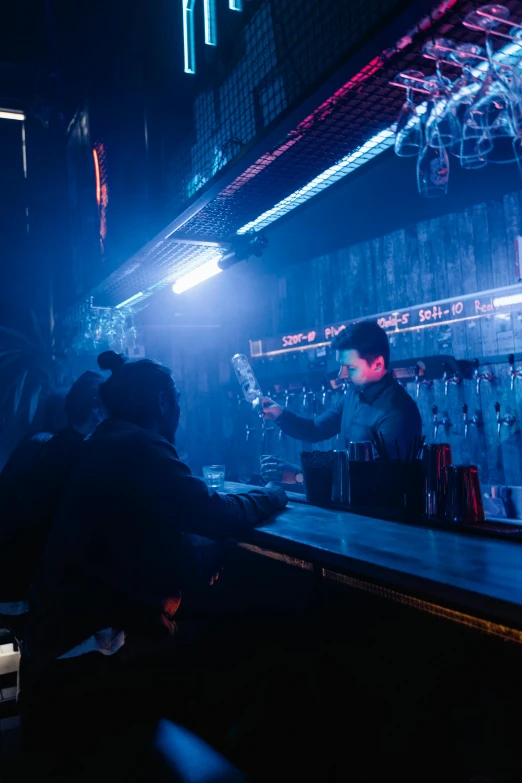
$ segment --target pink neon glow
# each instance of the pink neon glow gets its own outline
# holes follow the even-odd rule
[[[99,218],[100,224],[99,228],[100,236],[100,243],[102,254],[106,251],[104,245],[107,237],[107,208],[109,200],[109,190],[107,182],[107,173],[106,166],[105,149],[103,143],[97,143],[93,150],[96,184],[96,198],[99,209]]]
[[[387,50],[372,60],[353,77],[307,117],[292,131],[288,134],[287,139],[276,149],[263,155],[240,175],[219,194],[218,198],[230,196],[260,173],[301,139],[306,131],[317,124],[317,122],[325,120],[334,109],[338,101],[353,89],[372,76],[397,52],[411,44],[413,36],[420,30],[425,30],[438,20],[459,1],[457,0],[444,0],[432,13],[430,17],[425,17],[397,43],[395,47]]]
[[[283,144],[277,149],[271,152],[266,153],[259,158],[253,165],[249,167],[226,188],[220,194],[220,196],[229,196],[241,188],[248,181],[253,178],[301,139],[303,134],[299,134]]]
[[[101,189],[100,170],[98,154],[96,148],[93,148],[93,154],[95,174],[96,186],[96,200],[99,206],[101,203]]]

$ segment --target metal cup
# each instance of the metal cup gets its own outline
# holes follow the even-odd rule
[[[484,513],[477,466],[451,465],[446,468],[447,480],[447,500],[445,512],[445,520],[453,523],[478,524],[484,522]]]
[[[334,451],[303,451],[301,454],[301,462],[303,473],[306,497],[309,502],[315,505],[322,506],[326,506],[331,503],[333,475]]]
[[[344,450],[334,452],[332,470],[332,493],[331,500],[335,503],[347,503],[349,499],[349,489],[348,452]]]
[[[348,459],[351,461],[373,461],[373,449],[371,441],[363,441],[355,442],[351,441],[348,446]]]
[[[423,451],[424,485],[425,504],[424,511],[427,518],[440,518],[444,517],[445,500],[447,489],[447,478],[446,469],[451,463],[452,458],[450,444],[444,443],[428,444],[424,446]]]

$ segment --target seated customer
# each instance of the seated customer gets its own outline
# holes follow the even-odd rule
[[[173,628],[173,609],[179,604],[183,567],[180,557],[183,531],[211,538],[227,537],[261,522],[286,505],[286,495],[277,488],[255,489],[243,494],[223,495],[212,491],[179,460],[173,444],[180,414],[179,396],[169,369],[151,360],[128,361],[113,352],[107,352],[99,357],[100,368],[112,370],[112,376],[100,386],[100,396],[110,415],[83,445],[61,499],[42,565],[31,594],[34,617],[30,655],[42,662],[81,655],[90,651],[110,652],[122,639],[118,632],[134,630],[145,635]]]
[[[0,616],[4,625],[14,632],[17,640],[21,641],[24,618],[27,612],[27,600],[29,587],[41,557],[49,531],[56,502],[71,465],[83,440],[94,428],[101,417],[98,387],[103,375],[93,372],[84,372],[74,383],[65,398],[64,405],[67,426],[53,436],[49,433],[36,433],[23,440],[13,453],[0,476],[0,550],[3,560],[0,576]]]
[[[230,537],[260,523],[285,506],[288,498],[277,486],[231,495],[213,492],[179,460],[173,443],[180,416],[179,395],[168,368],[151,360],[127,361],[111,351],[99,356],[99,367],[113,371],[109,379],[100,385],[100,397],[110,415],[83,444],[63,492],[39,573],[31,589],[28,650],[32,692],[25,708],[33,713],[28,742],[36,741],[40,750],[48,751],[54,737],[43,737],[42,728],[51,707],[68,716],[68,726],[64,726],[60,754],[73,748],[86,726],[102,738],[106,729],[111,738],[127,717],[122,705],[126,697],[132,700],[131,712],[141,712],[136,705],[140,676],[133,675],[117,697],[99,697],[100,689],[113,687],[128,655],[126,637],[150,655],[177,629],[173,620],[180,603],[184,576],[183,533],[188,532],[214,539]],[[182,681],[170,702],[175,707],[182,703]],[[152,671],[151,677],[162,691],[166,689],[159,674]],[[81,698],[70,682],[81,688]]]
[[[33,468],[41,453],[43,445],[53,437],[59,431],[67,426],[64,396],[57,392],[49,393],[45,403],[43,414],[43,431],[31,432],[25,435],[11,453],[0,473],[0,507],[3,511],[2,516],[19,503],[19,499],[26,494],[25,486],[28,475]]]

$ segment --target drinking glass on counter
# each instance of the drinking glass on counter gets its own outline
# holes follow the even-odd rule
[[[203,467],[203,476],[208,488],[218,491],[224,491],[225,477],[225,465],[210,465]]]

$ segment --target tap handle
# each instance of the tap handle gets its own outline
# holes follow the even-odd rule
[[[437,405],[433,405],[432,408],[432,412],[434,417],[436,417],[438,413],[438,409]]]
[[[508,355],[508,363],[513,367],[515,363],[515,355],[512,353]]]
[[[467,417],[468,413],[468,404],[464,403],[462,407],[462,412],[465,417]]]
[[[500,414],[500,409],[501,407],[499,402],[495,402],[494,405],[495,411],[498,417]]]

